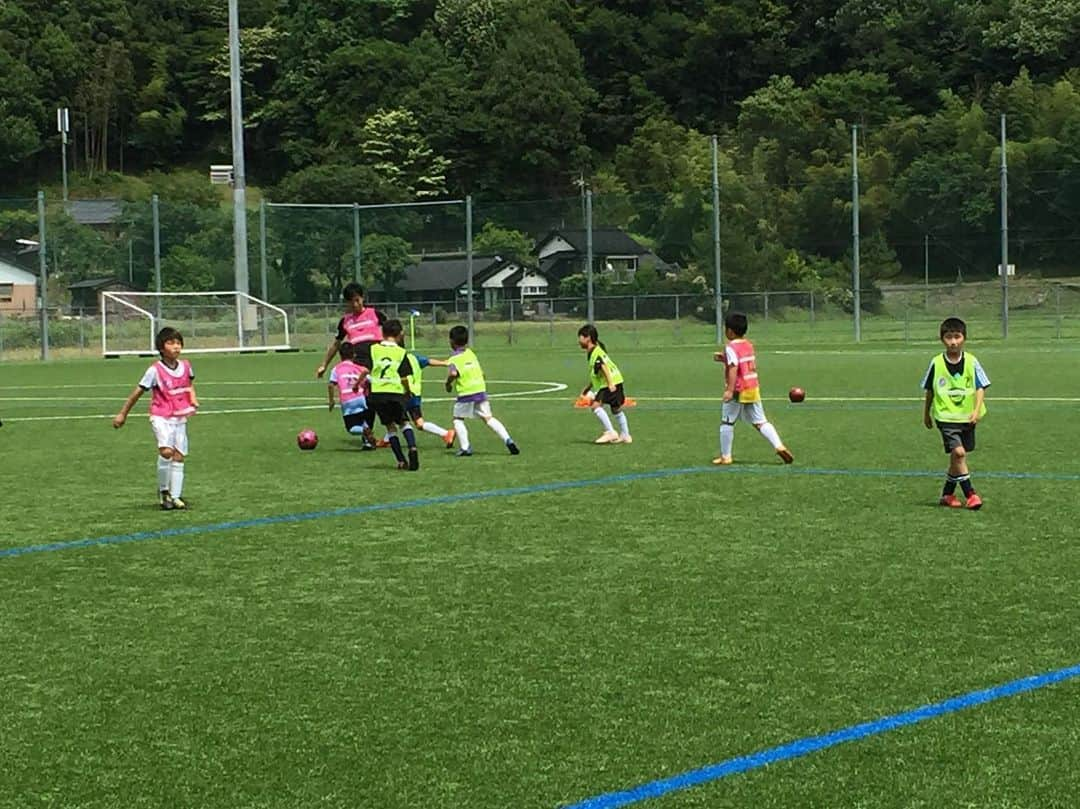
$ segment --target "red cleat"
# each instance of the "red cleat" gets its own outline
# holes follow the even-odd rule
[[[967,497],[966,502],[966,507],[970,510],[977,510],[981,508],[983,504],[981,499],[977,493],[973,491],[970,496]]]
[[[963,503],[953,494],[942,496],[939,501],[939,505],[953,508],[963,508]]]

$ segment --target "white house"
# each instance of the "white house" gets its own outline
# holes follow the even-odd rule
[[[0,259],[0,314],[9,315],[31,314],[37,310],[37,278],[38,277]]]

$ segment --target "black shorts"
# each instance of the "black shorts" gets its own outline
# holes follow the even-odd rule
[[[353,362],[366,368],[372,368],[371,348],[374,343],[370,342],[362,342],[354,344],[354,355]]]
[[[610,391],[607,387],[602,387],[596,394],[595,401],[609,406],[613,412],[619,411],[625,402],[625,396],[623,383],[618,383],[614,392]]]
[[[365,410],[359,412],[343,416],[344,425],[347,431],[351,434],[359,434],[358,432],[354,432],[358,427],[361,431],[364,427],[370,426],[369,420],[370,414],[370,410]]]
[[[937,426],[942,436],[945,453],[950,453],[957,447],[962,447],[967,452],[974,451],[976,446],[975,431],[976,424],[966,423],[958,423],[936,422]]]
[[[383,425],[388,427],[403,425],[406,420],[403,395],[394,393],[372,393],[368,398],[369,408],[376,414]]]
[[[422,399],[416,396],[406,397],[405,409],[409,419],[416,423],[423,418],[422,411]]]

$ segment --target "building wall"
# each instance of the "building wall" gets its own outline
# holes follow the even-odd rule
[[[7,285],[0,283],[0,290],[4,290],[0,297],[0,313],[10,316],[29,315],[35,313],[37,308],[36,289],[36,284],[11,284],[11,300],[7,300]]]

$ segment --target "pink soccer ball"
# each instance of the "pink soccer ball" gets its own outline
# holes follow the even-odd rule
[[[315,449],[318,443],[318,437],[315,431],[311,429],[303,429],[297,436],[297,445],[302,450],[311,450]]]

